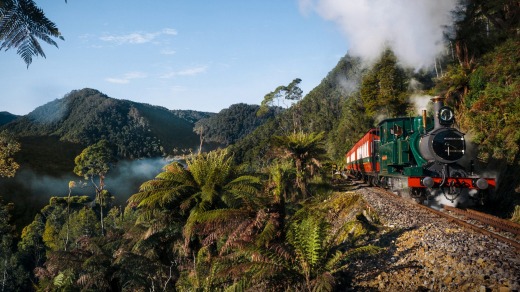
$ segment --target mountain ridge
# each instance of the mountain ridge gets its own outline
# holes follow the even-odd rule
[[[134,159],[138,158],[162,156],[170,154],[175,149],[190,149],[198,145],[198,135],[193,130],[195,122],[202,118],[210,117],[213,113],[193,111],[169,110],[163,107],[121,99],[112,98],[95,89],[86,88],[79,90],[74,90],[62,97],[38,107],[25,116],[20,116],[4,124],[1,128],[7,130],[20,137],[57,136],[60,141],[80,144],[84,146],[90,145],[101,139],[108,139],[117,149],[117,154],[122,158]]]
[[[16,115],[6,111],[2,111],[1,113],[0,111],[0,126],[1,126],[10,122],[20,117],[21,116]]]

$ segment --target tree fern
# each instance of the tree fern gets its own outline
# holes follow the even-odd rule
[[[42,10],[31,0],[10,0],[0,2],[0,49],[5,49],[16,48],[18,53],[28,66],[32,63],[33,56],[40,56],[45,57],[45,54],[38,40],[39,39],[51,45],[58,47],[53,38],[64,39],[55,24],[47,18]]]

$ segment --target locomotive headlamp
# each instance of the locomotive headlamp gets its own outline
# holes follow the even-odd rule
[[[489,184],[487,180],[482,178],[480,178],[473,181],[473,185],[479,189],[484,190],[482,189],[487,189],[489,186]]]
[[[422,178],[421,180],[421,184],[424,186],[428,188],[432,188],[434,185],[434,181],[432,177],[427,177],[429,176]]]
[[[453,124],[454,120],[454,113],[452,109],[448,107],[444,106],[442,107],[441,107],[438,113],[439,122],[443,125],[449,125]]]

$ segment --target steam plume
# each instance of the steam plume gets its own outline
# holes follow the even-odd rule
[[[456,6],[456,0],[370,0],[299,0],[300,7],[303,12],[315,11],[323,18],[337,23],[345,34],[349,43],[350,53],[371,60],[377,58],[385,47],[391,47],[397,56],[405,65],[419,69],[433,64],[436,56],[443,50],[442,40],[443,36],[443,29],[451,24],[452,20],[450,14]]]

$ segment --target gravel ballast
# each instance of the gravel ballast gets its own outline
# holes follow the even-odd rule
[[[415,203],[401,199],[391,199],[372,188],[363,188],[356,190],[379,216],[383,229],[383,234],[375,244],[386,248],[386,252],[375,259],[359,260],[353,264],[350,270],[353,274],[352,283],[353,290],[367,291],[520,291],[520,256],[516,249],[497,240],[464,228],[418,207]]]

